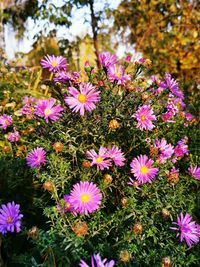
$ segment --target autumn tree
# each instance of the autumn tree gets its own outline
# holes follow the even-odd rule
[[[199,4],[197,0],[132,0],[123,0],[116,11],[114,11],[115,23],[115,27],[122,35],[126,40],[135,45],[136,51],[142,52],[144,56],[150,58],[153,62],[154,71],[164,74],[165,72],[169,72],[182,79],[186,83],[192,81],[197,81],[200,67],[200,49],[199,36],[200,14]]]

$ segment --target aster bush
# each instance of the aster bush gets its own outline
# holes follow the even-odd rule
[[[32,183],[38,186],[33,196],[37,201],[30,201],[30,205],[34,204],[34,213],[42,213],[42,223],[32,214],[33,221],[31,227],[27,212],[27,207],[19,196],[16,200],[24,216],[17,214],[20,223],[19,234],[24,238],[28,232],[27,250],[11,254],[12,261],[23,266],[40,266],[107,266],[200,266],[199,245],[200,232],[199,193],[199,166],[197,150],[190,149],[190,143],[194,144],[193,137],[198,121],[189,111],[180,85],[169,73],[162,77],[150,75],[150,60],[144,59],[134,62],[128,57],[120,62],[115,55],[106,52],[100,54],[101,68],[97,69],[87,62],[84,73],[71,72],[66,60],[62,57],[48,56],[41,60],[42,67],[50,70],[50,79],[38,79],[38,86],[45,85],[47,89],[42,96],[28,94],[22,98],[14,112],[10,110],[2,110],[0,119],[3,147],[1,155],[12,163],[17,154],[22,165],[21,168],[32,177]],[[8,227],[12,219],[4,213],[0,222],[0,228],[5,246],[9,245]],[[3,197],[8,203],[10,198]],[[5,145],[11,150],[5,151]],[[40,189],[41,195],[36,191]],[[21,146],[22,152],[18,153]]]

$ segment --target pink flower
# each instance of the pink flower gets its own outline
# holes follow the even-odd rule
[[[73,212],[73,210],[72,206],[70,202],[70,196],[68,195],[64,195],[64,200],[63,198],[64,203],[61,204],[61,202],[57,207],[58,212],[60,212],[64,211],[64,213],[71,212]]]
[[[118,66],[117,65],[113,65],[108,68],[108,77],[111,82],[116,82],[117,85],[125,85],[125,81],[129,80],[131,79],[130,75],[126,74],[124,74],[124,67],[122,65]]]
[[[200,226],[194,221],[192,221],[192,218],[187,212],[185,216],[184,215],[181,211],[181,213],[179,217],[177,217],[177,222],[171,222],[176,225],[178,226],[176,227],[171,227],[172,230],[174,230],[178,231],[177,237],[178,236],[180,235],[180,240],[181,242],[185,241],[188,246],[190,247],[194,244],[199,242],[200,232]]]
[[[188,170],[193,177],[198,180],[200,180],[200,167],[196,166],[193,167],[191,164],[189,168],[188,169]]]
[[[29,152],[26,158],[27,162],[27,165],[33,168],[35,167],[39,167],[46,162],[46,154],[45,150],[41,147],[38,147]]]
[[[81,85],[80,83],[79,89],[77,89],[74,87],[69,87],[69,97],[68,95],[65,99],[65,101],[74,112],[80,112],[80,115],[84,117],[85,111],[91,111],[95,109],[96,108],[95,103],[99,102],[100,100],[99,91],[97,91],[93,85],[89,83],[82,83]]]
[[[61,56],[48,55],[44,57],[45,58],[41,60],[41,64],[43,68],[45,68],[49,69],[50,72],[56,72],[61,70],[65,70],[66,69],[68,65],[66,60],[65,58]]]
[[[175,123],[175,121],[170,119],[173,117],[173,113],[169,112],[167,112],[163,114],[162,117],[161,117],[164,122],[168,122]]]
[[[125,165],[124,160],[125,162],[125,158],[124,155],[121,150],[120,148],[115,145],[113,145],[108,151],[107,153],[109,158],[112,159],[116,166],[120,166],[120,167]]]
[[[4,130],[11,125],[12,125],[12,122],[13,120],[11,115],[3,114],[4,115],[0,116],[0,128],[4,129]]]
[[[38,101],[35,108],[35,114],[41,117],[44,117],[45,120],[48,124],[49,119],[56,121],[61,117],[61,113],[59,112],[63,111],[63,109],[60,104],[55,106],[53,105],[57,102],[56,101],[55,99],[47,99],[43,100],[38,100]]]
[[[102,170],[106,168],[107,170],[111,165],[111,160],[109,158],[108,152],[106,148],[102,147],[101,146],[98,153],[96,153],[94,149],[88,150],[86,153],[86,157],[91,160],[92,160],[91,165],[91,166],[95,165],[97,166],[97,170]]]
[[[113,267],[115,264],[114,260],[112,260],[108,262],[107,259],[104,259],[102,260],[99,254],[94,254],[91,258],[91,266],[88,265],[88,263],[87,265],[85,261],[81,260],[79,266],[80,267]]]
[[[14,129],[14,132],[9,133],[7,136],[7,140],[11,142],[16,142],[20,140],[20,135],[18,131],[17,132],[15,127]]]
[[[98,187],[94,183],[86,181],[81,181],[81,182],[74,185],[72,191],[70,192],[69,203],[70,201],[72,207],[77,213],[84,214],[92,213],[98,209],[101,203],[102,197],[102,195]]]
[[[137,180],[142,184],[145,183],[150,183],[154,179],[160,169],[156,168],[152,167],[152,166],[154,162],[151,158],[150,160],[146,155],[141,155],[136,158],[133,159],[130,166],[131,166],[131,171],[136,179]]]
[[[181,99],[185,98],[184,97],[184,95],[181,90],[180,92],[179,86],[177,81],[173,79],[169,73],[166,73],[165,76],[165,81],[160,82],[160,87],[165,89],[169,89],[172,93],[174,95]]]
[[[109,52],[102,52],[101,54],[100,52],[99,58],[101,63],[103,67],[107,67],[106,68],[111,66],[117,63],[117,57],[114,53],[112,56]]]
[[[186,143],[187,143],[187,138],[184,138],[179,141],[178,142],[174,150],[174,153],[175,157],[183,157],[184,155],[189,153],[188,147]]]
[[[153,114],[153,110],[150,105],[144,105],[140,107],[139,108],[132,117],[136,118],[137,122],[137,126],[135,126],[141,130],[151,130],[155,127],[152,122],[154,120],[156,120],[156,116]]]
[[[158,149],[158,159],[160,163],[165,163],[167,159],[169,159],[172,155],[174,153],[174,149],[172,145],[171,144],[167,144],[166,140],[163,137],[162,140],[156,140],[154,146],[154,147]]]

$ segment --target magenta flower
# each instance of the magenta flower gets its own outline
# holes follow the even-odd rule
[[[88,150],[86,153],[86,157],[91,160],[92,160],[91,165],[91,166],[95,165],[97,166],[97,170],[102,170],[106,168],[107,170],[111,165],[111,160],[109,159],[108,150],[106,148],[102,147],[101,146],[98,153],[96,153],[94,149]]]
[[[22,100],[22,103],[25,105],[30,105],[35,104],[35,103],[37,99],[35,97],[29,96],[31,97],[27,96],[24,96]]]
[[[169,89],[172,93],[174,95],[182,99],[184,98],[184,96],[182,92],[181,90],[180,92],[179,86],[177,81],[173,79],[169,73],[166,73],[165,76],[165,80],[161,82],[160,83],[160,87],[165,89]]]
[[[167,144],[167,141],[163,138],[160,140],[156,140],[154,146],[154,147],[158,149],[158,159],[160,163],[165,163],[167,159],[169,159],[172,155],[174,153],[174,149],[172,145],[171,144]]]
[[[5,234],[8,232],[14,232],[16,231],[17,233],[21,231],[21,219],[23,216],[24,215],[20,214],[20,206],[19,204],[15,204],[14,201],[12,202],[10,202],[5,205],[5,204],[2,205],[0,211],[0,233]]]
[[[114,260],[112,260],[108,262],[107,259],[104,259],[102,260],[99,254],[94,255],[96,254],[94,254],[91,258],[91,266],[90,266],[85,263],[85,261],[81,260],[80,264],[78,265],[81,267],[113,267],[115,264]]]
[[[114,53],[112,56],[109,52],[102,52],[102,54],[101,52],[99,56],[100,60],[100,61],[103,67],[107,67],[106,68],[111,66],[117,63],[117,57]]]
[[[99,91],[97,91],[93,85],[89,83],[81,83],[79,87],[79,89],[77,89],[74,87],[69,87],[69,97],[68,95],[65,99],[65,101],[74,112],[80,112],[80,115],[84,117],[85,111],[91,111],[95,109],[96,108],[95,103],[99,102],[100,100]]]
[[[136,158],[133,159],[130,165],[131,167],[131,171],[136,179],[137,180],[142,184],[147,183],[151,183],[157,174],[159,170],[158,168],[152,167],[152,166],[154,162],[151,158],[150,160],[146,155],[141,155]]]
[[[167,112],[171,113],[174,117],[179,111],[179,110],[176,104],[175,103],[174,99],[170,98],[167,103]]]
[[[57,206],[57,210],[60,212],[62,212],[63,209],[64,213],[71,212],[73,211],[73,209],[70,202],[70,196],[68,195],[64,195],[64,203],[63,208],[61,204],[60,204]]]
[[[192,218],[187,212],[185,216],[184,215],[181,211],[181,213],[179,217],[177,217],[177,222],[171,222],[176,225],[178,226],[176,227],[171,227],[172,230],[174,230],[178,231],[177,237],[178,236],[180,235],[180,240],[181,242],[185,241],[188,246],[190,247],[194,244],[199,242],[200,232],[200,226],[194,221],[192,221]]]
[[[81,181],[81,182],[74,185],[72,191],[70,192],[69,203],[70,201],[72,207],[75,212],[88,215],[88,213],[92,213],[98,209],[101,203],[102,198],[102,194],[99,189],[94,183],[86,181]]]
[[[126,81],[131,79],[130,75],[126,74],[124,74],[124,67],[122,65],[118,66],[117,65],[113,65],[108,68],[108,77],[111,83],[112,82],[116,82],[117,85],[125,85],[125,83]]]
[[[4,130],[11,125],[12,125],[12,120],[13,122],[12,117],[11,115],[3,114],[4,115],[0,116],[0,128],[4,129]]]
[[[188,169],[189,172],[195,179],[200,180],[200,167],[196,166],[193,167],[191,164],[190,167]]]
[[[43,68],[45,68],[49,69],[50,72],[54,72],[54,73],[61,70],[65,70],[66,69],[68,65],[66,59],[64,57],[60,56],[56,56],[52,55],[53,56],[48,55],[44,57],[45,58],[41,60],[41,64]]]
[[[11,142],[16,142],[20,140],[20,135],[18,131],[17,132],[15,126],[14,128],[14,132],[9,133],[7,136],[7,140]]]
[[[38,147],[29,152],[26,158],[27,162],[27,165],[33,168],[36,167],[40,168],[39,167],[46,162],[46,154],[45,150],[41,147]]]
[[[162,117],[161,117],[164,122],[168,122],[175,123],[175,121],[170,119],[173,117],[173,113],[169,112],[167,112],[163,114]]]
[[[186,116],[185,117],[187,121],[191,121],[193,119],[193,115],[191,114],[192,113],[186,112]]]
[[[152,122],[154,120],[156,120],[156,116],[153,114],[153,110],[150,105],[144,105],[140,107],[139,108],[132,117],[134,117],[137,121],[137,126],[135,126],[141,130],[151,130],[155,127]]]
[[[114,162],[116,166],[120,166],[120,167],[125,165],[124,160],[125,162],[125,158],[123,153],[119,147],[115,145],[113,145],[107,152],[109,158],[112,159],[113,163]]]
[[[55,106],[53,105],[57,102],[56,101],[55,99],[45,99],[43,100],[38,100],[38,101],[35,108],[35,114],[41,117],[45,117],[44,118],[47,124],[49,120],[50,119],[54,121],[57,121],[61,116],[61,111],[63,111],[63,109],[60,104]]]
[[[188,147],[186,143],[187,143],[187,138],[184,138],[179,141],[178,142],[174,150],[174,153],[175,157],[183,157],[184,155],[189,153]]]

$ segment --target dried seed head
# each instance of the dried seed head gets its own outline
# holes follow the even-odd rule
[[[53,191],[54,187],[54,186],[53,182],[49,181],[46,181],[43,185],[44,190],[46,190],[50,192]]]
[[[104,183],[109,184],[112,182],[112,176],[109,174],[105,174],[103,178],[104,179]]]
[[[38,235],[39,230],[38,229],[36,226],[33,226],[32,228],[28,230],[27,234],[29,238],[36,239]]]
[[[91,167],[91,163],[88,161],[84,160],[82,164],[82,167],[85,168],[90,168]]]
[[[165,217],[171,216],[170,215],[170,213],[168,209],[164,208],[163,207],[161,214],[162,212],[162,216]]]
[[[171,265],[171,261],[170,257],[164,257],[162,260],[162,267],[170,267]]]
[[[53,149],[57,152],[61,152],[63,148],[64,145],[60,142],[57,142],[53,144]]]
[[[169,183],[172,184],[177,184],[179,181],[179,174],[177,173],[169,173],[168,178]]]
[[[84,236],[88,234],[88,226],[86,222],[80,222],[82,221],[78,222],[74,225],[73,230],[75,234],[79,237]]]
[[[130,261],[130,255],[128,251],[126,250],[122,251],[121,250],[119,257],[120,261],[125,263]]]
[[[126,207],[128,205],[128,201],[127,197],[124,197],[121,199],[121,203],[123,207]]]
[[[141,236],[143,229],[143,227],[141,223],[136,223],[135,225],[134,223],[133,230],[134,234],[140,234]]]
[[[120,125],[117,120],[114,119],[110,121],[108,127],[111,129],[116,129],[120,127]]]

